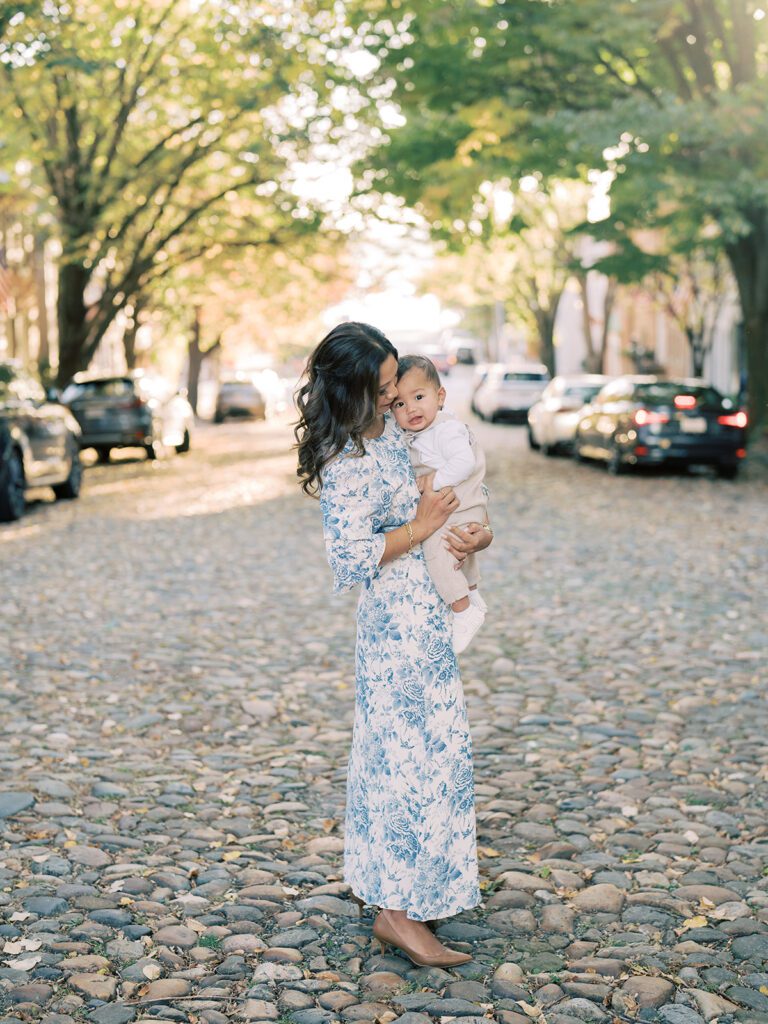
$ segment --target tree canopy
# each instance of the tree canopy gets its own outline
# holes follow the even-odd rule
[[[754,425],[765,420],[768,391],[768,105],[765,100],[768,71],[768,19],[764,10],[750,0],[621,0],[608,6],[595,0],[454,0],[448,3],[420,0],[396,7],[381,0],[361,0],[353,6],[356,29],[377,61],[365,86],[373,96],[370,115],[381,120],[382,99],[401,114],[399,120],[387,111],[383,144],[360,174],[363,187],[398,193],[422,210],[438,233],[451,233],[457,220],[466,219],[482,182],[530,175],[583,179],[595,171],[610,174],[611,228],[617,242],[638,226],[664,228],[676,252],[715,238],[727,254],[739,287],[747,340],[750,412]]]
[[[306,135],[307,116],[300,107],[321,80],[319,56],[324,16],[297,2],[288,9],[278,2],[225,3],[155,0],[74,0],[70,3],[47,2],[22,5],[3,24],[0,39],[0,79],[8,101],[0,118],[1,157],[11,171],[21,158],[33,165],[35,184],[54,212],[62,248],[59,273],[59,380],[64,381],[87,364],[114,316],[137,292],[147,289],[184,263],[219,254],[226,247],[270,245],[317,226],[317,216],[286,189],[286,164]],[[311,115],[320,116],[323,104],[315,102]]]

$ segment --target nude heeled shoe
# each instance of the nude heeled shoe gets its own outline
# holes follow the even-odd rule
[[[437,967],[454,967],[472,960],[471,955],[452,950],[447,950],[443,953],[435,954],[419,954],[404,942],[395,931],[377,918],[373,926],[373,934],[379,942],[382,954],[390,946],[403,952],[416,966]]]

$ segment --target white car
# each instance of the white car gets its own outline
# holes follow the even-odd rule
[[[546,367],[542,364],[493,364],[479,369],[481,378],[472,398],[471,409],[482,419],[496,422],[503,419],[513,422],[525,422],[530,408],[540,397],[550,377]]]
[[[528,411],[528,433],[530,448],[540,449],[547,455],[553,455],[558,450],[572,446],[579,417],[579,410],[592,399],[611,378],[595,374],[578,375],[558,375],[547,384],[540,399]]]

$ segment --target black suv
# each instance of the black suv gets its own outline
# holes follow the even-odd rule
[[[16,363],[0,361],[0,521],[11,521],[19,518],[25,512],[25,490],[34,487],[51,486],[58,498],[76,498],[80,491],[82,472],[79,454],[80,427],[70,412],[56,401],[50,400],[42,386]]]

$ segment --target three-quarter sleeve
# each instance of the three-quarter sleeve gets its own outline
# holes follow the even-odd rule
[[[320,496],[325,541],[328,559],[333,575],[335,593],[348,590],[375,577],[385,548],[385,535],[381,530],[381,502],[383,486],[375,461],[369,456],[359,457],[343,453],[326,466],[323,472]]]

